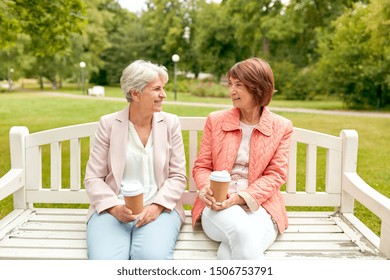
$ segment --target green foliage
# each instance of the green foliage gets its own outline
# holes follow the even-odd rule
[[[37,56],[49,56],[61,51],[65,50],[69,43],[69,35],[72,33],[77,33],[81,32],[83,7],[82,1],[78,0],[70,0],[61,2],[46,0],[33,0],[29,1],[18,0],[6,1],[5,9],[4,13],[9,16],[3,19],[9,24],[17,29],[4,28],[4,32],[10,36],[15,38],[15,35],[9,35],[9,33],[13,33],[19,31],[30,36],[31,40],[30,48],[33,54]]]
[[[339,94],[344,102],[350,107],[355,108],[380,108],[390,104],[390,47],[388,43],[390,39],[390,3],[379,0],[373,0],[369,5],[356,5],[351,9],[347,11],[333,23],[334,29],[332,33],[322,37],[319,47],[319,52],[322,56],[317,65],[318,76],[323,78],[321,85],[323,89]]]
[[[10,79],[10,68],[15,69],[12,78],[33,77],[42,80],[49,79],[52,88],[60,88],[64,82],[79,82],[81,71],[79,65],[80,61],[86,62],[85,77],[92,84],[111,85],[118,84],[121,73],[125,66],[136,59],[150,60],[167,67],[172,76],[173,68],[172,55],[176,53],[181,57],[177,67],[181,73],[191,72],[196,76],[202,72],[212,73],[218,81],[234,63],[252,56],[259,56],[269,61],[274,69],[277,88],[282,98],[310,100],[323,96],[333,96],[342,99],[348,106],[358,108],[390,107],[389,84],[389,37],[390,3],[383,0],[353,0],[292,0],[288,2],[279,0],[225,0],[218,4],[211,1],[201,0],[146,0],[147,9],[137,15],[121,8],[116,0],[74,0],[62,1],[34,0],[30,1],[12,0],[0,2],[0,79]]]
[[[196,15],[196,24],[194,27],[194,31],[196,38],[194,45],[195,52],[200,64],[203,65],[203,71],[214,73],[218,81],[236,61],[236,54],[238,49],[240,49],[238,42],[234,39],[234,26],[223,5],[222,7],[214,3],[206,3],[202,0],[199,5],[199,9]]]
[[[189,91],[191,95],[202,97],[228,97],[229,95],[229,91],[227,87],[219,83],[217,83],[210,81],[201,81],[199,82],[193,82],[189,88]]]

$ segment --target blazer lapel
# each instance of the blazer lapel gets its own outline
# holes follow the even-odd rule
[[[161,180],[166,159],[167,139],[167,125],[161,113],[155,113],[153,119],[152,131],[153,135],[153,146],[154,166],[154,170],[156,181],[158,187],[162,186]]]
[[[119,112],[116,117],[113,121],[111,134],[110,139],[111,154],[110,154],[112,170],[115,180],[119,189],[121,183],[126,162],[126,155],[128,139],[128,126],[129,106],[127,108]]]

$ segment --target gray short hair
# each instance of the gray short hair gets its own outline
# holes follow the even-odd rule
[[[164,66],[155,64],[151,62],[142,60],[136,60],[126,67],[123,71],[120,80],[122,91],[125,96],[127,101],[131,103],[131,92],[134,91],[141,93],[147,84],[152,81],[161,76],[166,84],[168,81],[168,74],[167,70]]]

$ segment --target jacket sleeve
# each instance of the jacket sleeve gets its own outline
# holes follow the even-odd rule
[[[120,204],[117,195],[106,182],[108,180],[113,180],[113,175],[109,168],[108,157],[109,159],[110,141],[110,133],[111,129],[103,117],[101,117],[99,122],[97,131],[95,135],[95,139],[86,168],[86,172],[84,182],[85,188],[91,203],[95,208],[98,213],[100,213],[116,205]]]
[[[173,116],[171,119],[172,125],[166,128],[170,130],[167,135],[171,138],[170,143],[168,159],[168,175],[153,201],[153,202],[161,205],[170,210],[174,209],[176,205],[181,198],[186,186],[187,181],[186,172],[186,162],[183,142],[180,123],[177,116]]]
[[[260,205],[272,197],[276,192],[280,191],[280,187],[286,182],[287,176],[289,154],[289,150],[293,129],[291,121],[288,121],[284,128],[281,138],[273,155],[265,169],[253,183],[249,185],[247,189],[238,193],[246,202],[251,211],[256,211]]]

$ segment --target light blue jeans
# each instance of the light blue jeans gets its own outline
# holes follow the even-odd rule
[[[103,260],[154,260],[173,259],[173,253],[179,233],[181,225],[181,220],[179,215],[176,210],[169,212],[162,212],[160,216],[154,221],[139,228],[135,227],[133,222],[129,223],[122,223],[110,214],[106,212],[99,215],[95,212],[87,223],[87,238],[88,258],[94,260],[98,259]]]
[[[206,207],[203,211],[201,220],[204,231],[211,239],[221,242],[217,254],[217,259],[228,260],[236,259],[243,260],[255,260],[264,259],[265,257],[263,252],[274,242],[278,234],[278,230],[271,217],[261,205],[258,210],[254,212],[246,212],[239,205],[234,205],[226,209],[217,212]]]

